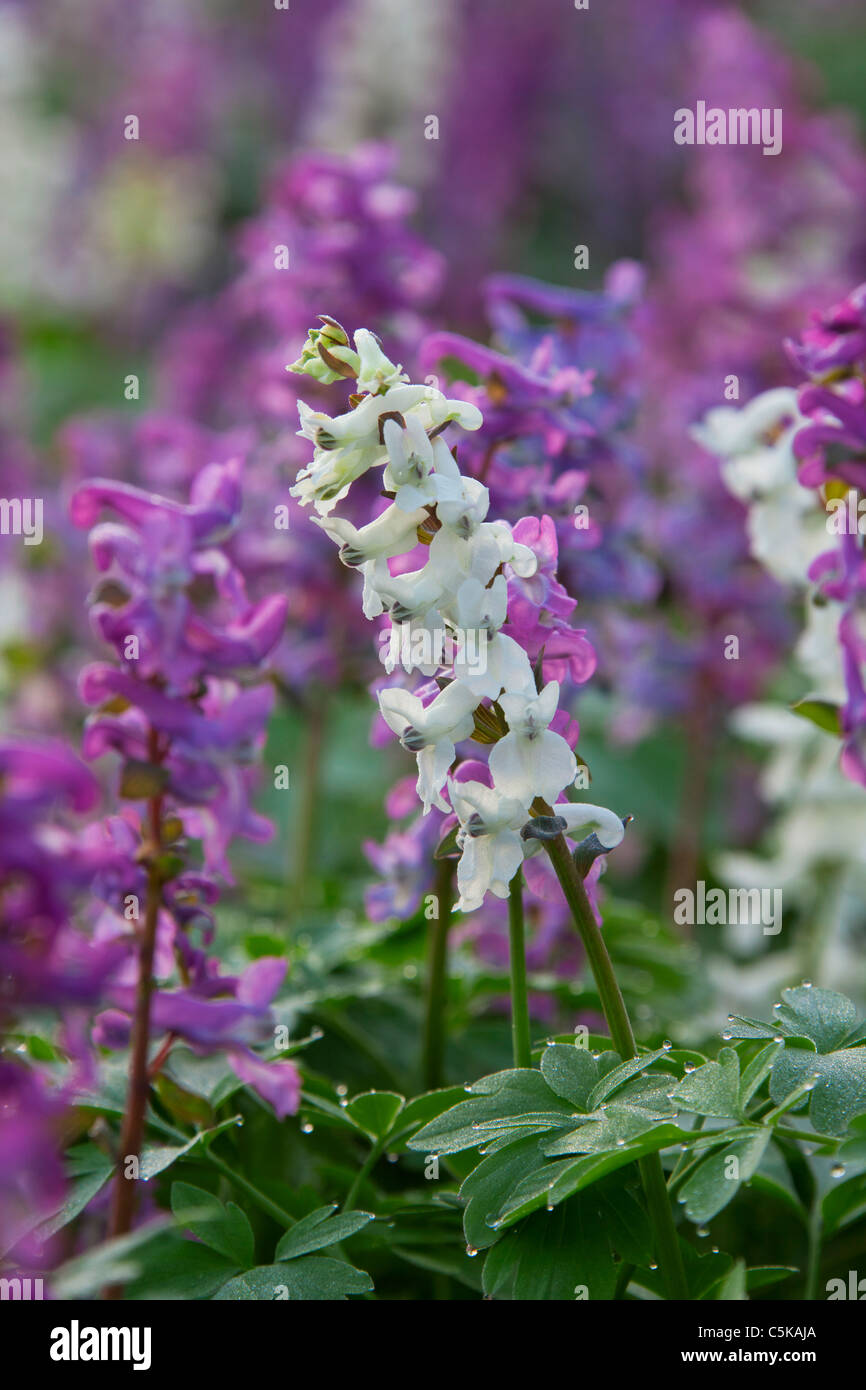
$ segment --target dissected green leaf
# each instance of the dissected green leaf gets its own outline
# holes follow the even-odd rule
[[[842,1046],[857,1021],[857,1010],[851,1000],[838,993],[811,986],[802,986],[782,990],[782,1006],[775,1011],[785,1033],[801,1035],[813,1039],[819,1053],[829,1053]]]
[[[720,1051],[718,1061],[709,1061],[683,1077],[674,1090],[674,1100],[683,1107],[702,1115],[721,1117],[736,1117],[739,1113],[739,1089],[740,1079],[738,1054],[732,1048],[724,1048]]]
[[[382,1138],[390,1132],[404,1105],[404,1098],[396,1093],[387,1091],[369,1091],[354,1097],[345,1108],[347,1113],[358,1126],[376,1139]]]
[[[243,1211],[232,1201],[224,1205],[216,1196],[202,1189],[181,1181],[175,1181],[171,1190],[171,1209],[180,1225],[189,1230],[208,1246],[231,1261],[239,1268],[246,1268],[254,1262],[254,1236],[249,1221]]]
[[[757,1053],[743,1071],[739,1088],[739,1101],[740,1113],[743,1113],[752,1097],[769,1074],[776,1058],[783,1048],[784,1044],[780,1042],[771,1042]]]
[[[541,1058],[541,1072],[546,1083],[556,1095],[570,1102],[577,1110],[584,1111],[592,1108],[588,1103],[590,1093],[598,1078],[598,1065],[588,1048],[554,1043],[545,1048]]]
[[[276,1248],[275,1261],[291,1260],[347,1239],[374,1219],[372,1213],[362,1211],[337,1214],[336,1203],[321,1208],[302,1218],[282,1236]]]
[[[215,1295],[215,1301],[283,1301],[344,1301],[349,1296],[369,1292],[373,1287],[372,1281],[367,1273],[339,1260],[323,1256],[308,1255],[297,1259],[267,1266],[258,1266],[228,1281]]]
[[[770,1128],[756,1128],[753,1134],[746,1138],[740,1138],[702,1160],[681,1187],[678,1199],[684,1204],[687,1216],[698,1225],[710,1220],[732,1200],[742,1183],[750,1179],[758,1167],[771,1137]]]
[[[495,1300],[518,1301],[565,1301],[587,1296],[592,1300],[611,1298],[616,1287],[617,1267],[612,1261],[603,1217],[592,1195],[588,1194],[552,1210],[535,1213],[515,1231],[511,1232],[489,1251],[484,1266],[484,1292]]]
[[[497,1232],[488,1224],[488,1217],[497,1215],[514,1187],[531,1174],[548,1166],[539,1150],[537,1139],[531,1135],[482,1160],[463,1183],[459,1194],[466,1204],[464,1215],[464,1233],[468,1246],[481,1250],[493,1244],[498,1238]]]
[[[240,1267],[237,1261],[230,1259],[205,1244],[183,1238],[177,1231],[168,1231],[151,1242],[142,1253],[139,1274],[126,1285],[125,1294],[128,1299],[141,1300],[197,1300],[210,1298]]]
[[[668,1054],[670,1048],[660,1048],[619,1064],[613,1068],[595,1085],[588,1099],[588,1109],[595,1109],[621,1086],[656,1061]]]
[[[542,1113],[550,1116],[549,1127],[573,1117],[573,1107],[550,1090],[540,1072],[530,1069],[512,1069],[483,1078],[467,1089],[471,1097],[455,1106],[433,1120],[409,1141],[408,1148],[429,1153],[453,1153],[485,1143],[480,1126],[512,1118],[515,1139],[522,1137],[521,1125],[524,1115]]]
[[[851,1118],[866,1111],[866,1048],[860,1047],[821,1054],[786,1047],[774,1064],[770,1084],[770,1096],[779,1105],[796,1089],[817,1075],[809,1101],[809,1117],[816,1130],[821,1134],[840,1135],[845,1133]]]

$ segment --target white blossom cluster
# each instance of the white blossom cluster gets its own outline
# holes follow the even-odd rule
[[[416,645],[421,652],[436,650],[435,635],[445,630],[458,638],[456,655],[447,669],[414,658],[415,643],[392,643],[391,663],[438,679],[439,693],[427,702],[400,684],[378,692],[382,718],[418,760],[417,790],[426,814],[434,806],[459,818],[458,910],[479,907],[488,890],[503,898],[524,857],[541,849],[540,840],[521,837],[536,797],[552,804],[575,780],[577,764],[567,740],[550,728],[558,707],[559,682],[549,681],[539,692],[527,652],[501,629],[506,620],[508,576],[531,577],[538,565],[533,550],[516,542],[507,521],[488,521],[489,491],[479,480],[463,476],[441,433],[448,424],[475,431],[483,422],[479,409],[463,400],[451,400],[431,385],[414,384],[385,356],[375,335],[361,328],[354,336],[354,350],[340,326],[325,318],[322,330],[312,330],[300,359],[289,367],[326,383],[347,376],[358,381],[352,409],[333,418],[299,401],[300,434],[314,445],[313,461],[299,472],[292,494],[319,514],[314,519],[338,545],[341,561],[364,575],[363,611],[370,620],[387,613],[392,621],[432,639]],[[492,788],[479,781],[457,781],[450,775],[457,743],[472,736],[482,700],[493,701],[501,735],[488,756]],[[383,467],[383,490],[391,505],[361,529],[332,513],[353,482],[372,467]],[[624,824],[613,812],[597,806],[564,802],[554,807],[573,839],[594,832],[603,851],[623,840]],[[420,541],[427,544],[427,562],[417,570],[392,577],[388,560],[412,551]],[[467,633],[483,635],[486,660],[482,664],[465,658]]]
[[[766,853],[739,851],[717,855],[714,866],[722,881],[749,888],[782,888],[787,901],[796,902],[808,921],[814,913],[819,924],[823,951],[822,977],[842,989],[853,961],[846,941],[850,902],[861,900],[866,880],[866,809],[861,789],[845,777],[838,766],[838,745],[827,733],[779,702],[767,701],[742,705],[731,715],[731,727],[742,739],[768,748],[760,783],[762,799],[775,813]],[[807,572],[813,560],[831,544],[826,515],[812,491],[799,484],[792,437],[806,422],[798,411],[796,390],[780,387],[760,394],[742,408],[716,407],[692,431],[697,441],[720,460],[722,477],[728,489],[748,506],[747,530],[752,554],[772,575],[804,598],[804,629],[795,648],[796,662],[810,686],[810,698],[835,704],[845,701],[845,687],[837,633],[839,617],[836,603],[813,603]],[[790,952],[776,951],[755,978],[758,995],[779,986],[800,968]],[[726,1011],[733,998],[746,1013],[754,1001],[746,996],[742,966],[724,976]],[[755,953],[761,942],[747,926],[727,931],[739,954]]]

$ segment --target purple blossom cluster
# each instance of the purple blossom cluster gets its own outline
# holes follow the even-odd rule
[[[212,905],[218,896],[217,879],[233,882],[227,851],[237,838],[268,839],[273,827],[252,808],[251,793],[275,691],[259,677],[284,628],[287,601],[280,594],[250,601],[242,575],[220,545],[241,512],[241,459],[206,465],[193,480],[188,503],[175,502],[126,484],[96,480],[75,491],[70,507],[75,524],[90,528],[90,548],[100,579],[91,596],[90,619],[99,638],[114,649],[116,661],[91,663],[81,674],[82,701],[95,710],[85,725],[83,750],[90,759],[112,751],[123,760],[120,791],[132,805],[109,823],[108,832],[125,859],[123,876],[104,873],[94,886],[105,902],[94,927],[97,939],[118,938],[133,947],[152,928],[150,949],[159,986],[150,1002],[154,1032],[186,1040],[199,1049],[228,1048],[237,1072],[273,1099],[281,1115],[297,1107],[299,1076],[290,1062],[261,1066],[247,1044],[266,1040],[272,1026],[268,1006],[286,971],[283,959],[258,961],[237,979],[220,975],[219,961],[206,953],[213,936]],[[125,1047],[137,998],[139,959],[110,986],[111,1012],[97,1020],[99,1041]],[[191,841],[201,845],[201,866],[188,856]],[[97,520],[107,510],[119,519]]]
[[[830,309],[816,314],[798,338],[786,344],[792,361],[810,380],[799,390],[798,405],[807,422],[794,435],[793,448],[799,462],[798,478],[803,485],[817,490],[826,504],[831,498],[842,504],[836,514],[842,518],[835,544],[814,560],[808,573],[822,599],[840,605],[838,639],[841,651],[846,698],[838,713],[842,770],[849,779],[866,787],[866,639],[863,616],[866,605],[866,562],[864,558],[860,499],[866,489],[866,285],[860,285]]]

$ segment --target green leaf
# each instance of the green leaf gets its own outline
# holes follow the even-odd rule
[[[735,1015],[731,1015],[722,1037],[726,1039],[759,1039],[772,1040],[783,1030],[777,1025]]]
[[[798,1087],[817,1074],[818,1078],[811,1093],[809,1108],[810,1121],[819,1133],[831,1135],[845,1134],[851,1118],[866,1111],[866,1048],[844,1049],[824,1055],[787,1047],[774,1064],[770,1084],[770,1095],[777,1104],[781,1103]]]
[[[592,1300],[613,1298],[618,1271],[612,1259],[602,1214],[591,1194],[549,1211],[537,1212],[490,1250],[485,1261],[483,1285],[486,1294],[495,1299],[510,1301],[572,1301],[582,1294]]]
[[[859,1218],[866,1212],[866,1174],[861,1173],[842,1183],[837,1183],[824,1195],[821,1203],[822,1219],[824,1232],[827,1237]]]
[[[841,1046],[857,1022],[857,1010],[851,1000],[838,993],[810,986],[801,986],[782,990],[783,1005],[775,1011],[786,1033],[802,1035],[813,1040],[819,1053],[829,1053]]]
[[[233,1201],[224,1206],[216,1196],[202,1189],[177,1180],[171,1188],[171,1208],[178,1222],[211,1248],[231,1261],[238,1267],[245,1268],[254,1262],[254,1237],[252,1228],[244,1212]]]
[[[654,1237],[648,1215],[634,1193],[627,1187],[614,1185],[621,1180],[615,1179],[600,1186],[597,1195],[610,1244],[621,1259],[631,1264],[648,1266],[652,1262],[654,1254]]]
[[[772,1042],[758,1052],[742,1073],[739,1090],[739,1113],[743,1114],[752,1097],[769,1074],[776,1059],[783,1047],[783,1043]]]
[[[569,1103],[553,1094],[539,1071],[531,1069],[511,1069],[483,1078],[467,1089],[471,1098],[456,1105],[433,1120],[409,1141],[408,1148],[429,1153],[446,1154],[476,1147],[485,1142],[481,1126],[511,1118],[514,1138],[522,1138],[521,1123],[527,1114],[546,1114],[549,1118],[541,1127],[550,1128],[573,1118],[573,1108]]]
[[[162,1073],[156,1078],[155,1087],[160,1100],[173,1119],[183,1125],[192,1125],[202,1129],[214,1121],[212,1107],[200,1096],[179,1086],[168,1074]]]
[[[551,1163],[537,1173],[529,1176],[517,1185],[494,1221],[494,1229],[509,1225],[542,1206],[553,1207],[622,1167],[649,1153],[656,1152],[686,1139],[689,1132],[669,1124],[660,1126],[628,1144],[605,1152],[564,1159],[557,1163]]]
[[[661,1048],[629,1060],[611,1069],[603,1079],[596,1084],[589,1096],[589,1109],[595,1109],[623,1084],[661,1058],[667,1056],[670,1048]]]
[[[736,1117],[739,1113],[739,1057],[733,1049],[725,1048],[720,1051],[718,1061],[710,1061],[684,1077],[674,1089],[674,1101],[697,1114],[719,1117]]]
[[[685,1206],[686,1215],[698,1225],[710,1220],[732,1200],[742,1183],[750,1179],[758,1167],[771,1137],[770,1128],[756,1128],[755,1133],[747,1138],[741,1138],[703,1159],[683,1184],[678,1197]]]
[[[748,1290],[750,1291],[770,1286],[788,1279],[791,1275],[800,1272],[797,1266],[758,1266],[750,1267],[747,1271],[746,1282]]]
[[[176,1231],[169,1231],[153,1240],[142,1253],[139,1274],[126,1285],[125,1298],[133,1300],[186,1300],[208,1299],[238,1271],[239,1264],[206,1245],[185,1239]]]
[[[636,1106],[609,1102],[603,1111],[594,1112],[599,1118],[593,1118],[580,1126],[543,1143],[543,1151],[549,1156],[571,1153],[586,1153],[607,1151],[627,1145],[654,1128],[660,1127],[658,1116],[649,1110],[642,1110]]]
[[[702,1254],[692,1245],[680,1237],[679,1244],[691,1300],[698,1301],[714,1297],[713,1291],[732,1267],[731,1256],[723,1252],[709,1252]],[[662,1270],[642,1270],[637,1278],[638,1283],[662,1298],[666,1297]]]
[[[237,1126],[240,1117],[236,1115],[206,1130],[199,1131],[184,1144],[179,1146],[169,1145],[150,1145],[143,1148],[140,1158],[139,1173],[142,1181],[148,1181],[164,1171],[180,1159],[191,1153],[202,1143],[212,1140],[225,1130]]]
[[[228,1281],[215,1295],[215,1301],[282,1301],[344,1301],[350,1295],[362,1294],[373,1289],[373,1284],[368,1274],[342,1261],[328,1257],[309,1255],[298,1259],[268,1266],[258,1266]]]
[[[484,1159],[465,1180],[460,1190],[461,1199],[466,1203],[464,1214],[464,1232],[467,1245],[477,1250],[486,1249],[499,1238],[498,1234],[488,1223],[488,1217],[497,1215],[513,1188],[531,1174],[548,1167],[539,1151],[537,1139],[531,1135]]]
[[[336,1203],[318,1209],[302,1218],[282,1236],[275,1251],[274,1261],[291,1260],[337,1243],[353,1235],[374,1219],[372,1213],[359,1211],[333,1215],[337,1210]]]
[[[790,708],[793,713],[811,722],[817,727],[841,737],[842,732],[840,707],[836,704],[826,700],[814,698],[806,698],[792,704]]]
[[[144,1265],[143,1253],[146,1246],[165,1232],[168,1218],[156,1220],[124,1236],[111,1239],[96,1246],[62,1265],[52,1277],[52,1292],[55,1298],[62,1300],[85,1299],[97,1294],[103,1287],[116,1283],[125,1284],[138,1277]]]
[[[70,1151],[68,1158],[69,1171],[76,1174],[65,1195],[64,1201],[57,1211],[37,1226],[40,1240],[47,1240],[79,1215],[104,1186],[114,1171],[114,1165],[110,1157],[91,1144]]]
[[[573,1045],[551,1044],[545,1048],[541,1058],[541,1073],[550,1089],[558,1096],[568,1101],[580,1112],[593,1108],[588,1104],[590,1092],[597,1081],[598,1071],[596,1062],[588,1048]]]
[[[425,1124],[463,1100],[465,1093],[464,1086],[453,1086],[423,1094],[407,1102],[400,1115],[400,1133],[409,1128]]]
[[[746,1266],[744,1260],[737,1260],[730,1270],[714,1288],[710,1296],[716,1300],[723,1301],[742,1301],[747,1299],[747,1283]]]
[[[347,1113],[359,1127],[376,1139],[384,1138],[391,1130],[404,1105],[404,1098],[396,1093],[385,1091],[369,1091],[354,1097],[345,1108]]]

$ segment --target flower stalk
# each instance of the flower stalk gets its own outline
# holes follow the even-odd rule
[[[118,1237],[130,1231],[134,1217],[138,1178],[127,1176],[125,1169],[130,1159],[134,1157],[136,1170],[139,1166],[144,1133],[147,1104],[153,1077],[148,1059],[150,1046],[151,1000],[154,985],[153,968],[157,928],[162,898],[162,884],[158,860],[162,842],[162,796],[156,795],[148,800],[149,842],[146,847],[147,865],[147,892],[144,920],[138,943],[138,974],[132,1031],[129,1076],[126,1105],[120,1136],[109,1229],[109,1237]],[[149,752],[154,765],[159,761],[158,735],[151,729],[149,736]],[[115,1299],[121,1297],[122,1288],[114,1284],[106,1290],[106,1298]]]
[[[527,1068],[531,1066],[531,1038],[528,1002],[522,872],[518,870],[510,882],[508,904],[511,992],[511,1016],[513,1059],[515,1068]]]
[[[637,1049],[631,1023],[607,948],[596,922],[582,881],[563,834],[544,844],[585,948],[615,1049],[625,1061],[637,1057]],[[659,1263],[670,1300],[687,1300],[689,1295],[678,1238],[671,1209],[661,1159],[657,1153],[641,1158],[638,1162],[644,1192],[655,1236]]]
[[[453,885],[453,862],[448,859],[437,861],[435,896],[438,915],[430,921],[428,948],[427,981],[422,1048],[422,1081],[426,1090],[436,1089],[443,1084],[446,1022],[448,966],[448,935],[454,898]]]

